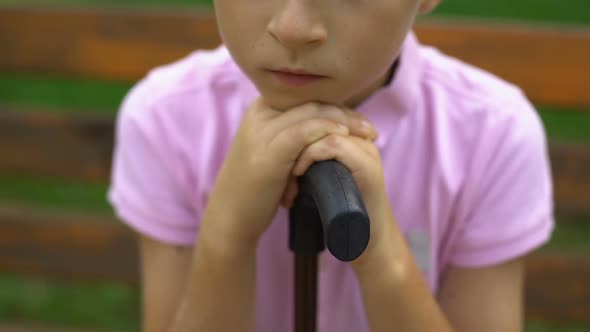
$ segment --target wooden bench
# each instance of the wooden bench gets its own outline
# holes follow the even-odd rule
[[[198,48],[213,48],[220,43],[211,10],[102,10],[5,6],[0,8],[0,72],[52,74],[58,77],[91,78],[115,81],[136,81],[152,67],[175,60]],[[418,22],[416,30],[422,42],[436,46],[448,53],[492,71],[521,86],[535,103],[590,111],[590,30],[502,24],[430,20]],[[0,201],[0,272],[46,278],[62,278],[78,280],[113,280],[138,286],[138,255],[134,235],[113,217],[75,212],[50,210]],[[75,113],[57,114],[37,108],[0,105],[0,174],[49,175],[69,180],[108,183],[114,131],[114,116]],[[528,318],[557,322],[590,322],[590,255],[534,254],[527,261],[526,301]],[[590,145],[552,142],[550,150],[554,178],[556,206],[559,213],[590,219]]]

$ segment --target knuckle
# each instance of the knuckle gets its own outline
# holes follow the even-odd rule
[[[358,119],[365,120],[369,121],[365,114],[361,113],[357,111],[350,111],[351,115],[352,116]]]
[[[342,115],[346,114],[346,111],[339,107],[334,105],[324,105],[322,111],[322,113],[324,113],[336,115]]]
[[[338,122],[332,119],[324,118],[322,118],[317,120],[319,125],[324,131],[329,132],[333,130],[338,128],[339,124]]]
[[[337,121],[342,123],[346,123],[346,112],[339,108],[335,106],[324,106],[324,108],[320,111],[319,115],[323,117]]]
[[[303,105],[302,106],[303,109],[309,112],[314,113],[318,112],[320,108],[320,104],[319,103],[315,101],[311,101],[311,102],[306,103]]]
[[[341,146],[342,144],[343,137],[339,135],[333,134],[329,134],[331,135],[327,135],[324,140],[326,145],[331,148],[333,148]]]
[[[333,121],[326,119],[312,119],[301,124],[301,129],[303,138],[306,143],[309,144],[314,142],[329,134],[338,125]]]

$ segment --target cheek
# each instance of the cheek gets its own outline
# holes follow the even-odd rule
[[[357,88],[365,88],[379,78],[391,65],[395,59],[401,47],[401,41],[398,41],[391,36],[385,36],[382,34],[363,34],[351,39],[345,51],[347,55],[342,58],[343,69],[346,77],[346,81],[351,85],[357,86]]]
[[[231,49],[241,50],[247,47],[251,42],[253,35],[258,28],[256,24],[259,20],[255,15],[257,14],[251,10],[247,11],[249,15],[244,15],[244,11],[242,9],[244,6],[243,1],[238,1],[234,3],[230,0],[219,0],[216,2],[215,13],[218,30],[223,42]]]
[[[413,7],[409,7],[405,4],[399,5],[377,6],[365,15],[366,19],[357,26],[350,29],[343,36],[343,44],[346,48],[350,58],[349,61],[354,63],[359,69],[372,72],[381,72],[384,68],[389,66],[393,60],[399,53],[405,37],[411,27],[413,20]],[[397,1],[401,3],[404,1]]]

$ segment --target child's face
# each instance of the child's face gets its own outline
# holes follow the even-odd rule
[[[437,4],[439,0],[215,0],[214,3],[220,34],[235,61],[256,86],[268,104],[279,109],[285,109],[310,101],[315,101],[351,107],[355,107],[384,83],[388,70],[398,55],[404,39],[418,13],[428,11]],[[284,86],[268,69],[296,68],[327,77],[302,87]]]

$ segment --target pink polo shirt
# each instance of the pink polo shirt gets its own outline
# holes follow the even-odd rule
[[[448,266],[479,267],[501,263],[529,252],[547,241],[553,228],[552,189],[545,133],[536,111],[519,88],[488,73],[418,43],[414,34],[409,34],[403,46],[400,64],[391,84],[378,90],[357,108],[375,124],[380,134],[376,143],[381,153],[388,195],[398,223],[433,293],[437,291],[441,275]],[[155,69],[129,92],[118,115],[112,181],[108,197],[120,219],[141,234],[169,244],[191,246],[198,240],[201,217],[217,174],[246,108],[258,94],[256,88],[233,61],[227,49],[222,45],[213,50],[199,50],[174,63]],[[256,326],[259,332],[293,331],[293,257],[288,248],[287,209],[280,208],[271,226],[262,237],[257,251]],[[364,332],[369,330],[357,281],[349,264],[338,261],[326,251],[320,256],[318,306],[318,331]]]

